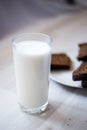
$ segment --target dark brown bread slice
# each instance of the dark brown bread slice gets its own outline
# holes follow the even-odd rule
[[[71,65],[71,61],[69,57],[64,53],[59,53],[61,54],[52,54],[51,63],[51,69],[53,70],[58,69],[56,70],[63,69],[69,69]]]
[[[73,73],[73,80],[76,81],[83,80],[87,80],[87,61],[85,62],[83,62]]]
[[[82,81],[81,82],[83,88],[87,88],[87,81],[84,80]]]
[[[83,43],[79,44],[79,53],[77,57],[77,58],[80,62],[82,60],[83,61],[87,61],[87,43]]]

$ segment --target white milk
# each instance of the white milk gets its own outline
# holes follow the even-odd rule
[[[22,41],[24,42],[17,43],[16,47],[13,48],[14,56],[15,65],[15,69],[17,85],[17,94],[18,100],[20,104],[26,107],[32,107],[30,108],[37,107],[44,105],[48,100],[48,93],[49,79],[50,61],[50,47],[47,43],[38,41]]]

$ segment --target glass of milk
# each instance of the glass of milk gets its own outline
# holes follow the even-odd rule
[[[29,34],[25,34],[18,36],[13,39],[13,52],[15,71],[16,82],[17,92],[17,96],[18,102],[22,110],[29,113],[39,113],[45,111],[46,107],[47,108],[48,103],[48,99],[49,81],[50,64],[51,60],[51,44],[52,40],[50,36],[44,34],[38,33],[31,33]]]

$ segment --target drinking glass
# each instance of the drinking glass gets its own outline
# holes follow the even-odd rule
[[[44,34],[38,33],[26,33],[28,34],[23,34],[18,36],[13,39],[12,43],[14,64],[16,81],[17,95],[17,99],[20,106],[23,111],[30,113],[39,113],[45,111],[48,105],[48,100],[49,82],[50,63],[51,61],[51,48],[52,38],[49,36]]]

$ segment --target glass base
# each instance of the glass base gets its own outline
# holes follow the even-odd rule
[[[33,108],[28,108],[23,106],[19,104],[21,109],[23,110],[21,111],[31,114],[35,114],[43,112],[47,109],[48,104],[48,100],[45,104],[39,107]]]

